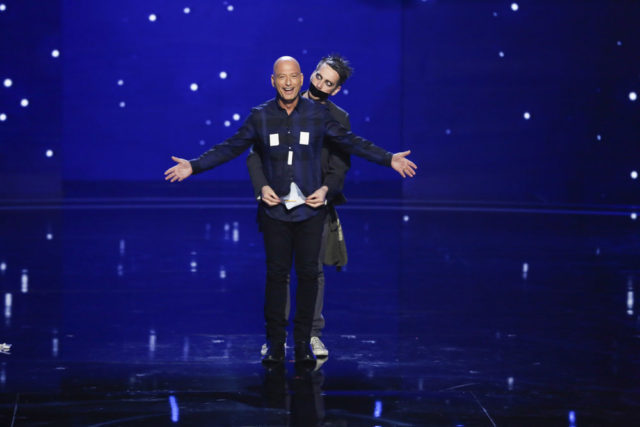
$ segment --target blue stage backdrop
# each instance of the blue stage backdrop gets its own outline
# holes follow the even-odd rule
[[[192,158],[233,134],[253,107],[274,96],[269,80],[273,60],[284,54],[299,59],[307,80],[320,57],[334,51],[349,57],[356,71],[333,101],[350,112],[353,131],[394,152],[410,148],[420,175],[404,182],[393,172],[355,158],[346,187],[347,194],[361,194],[362,188],[414,199],[526,203],[634,204],[640,189],[640,134],[638,93],[640,89],[640,2],[580,1],[443,1],[439,0],[302,2],[296,1],[75,1],[0,0],[0,177],[4,183],[0,192],[5,199],[38,196],[184,194],[205,185],[207,196],[252,194],[243,156],[211,172],[177,185],[162,182],[162,172],[171,165],[170,155]]]

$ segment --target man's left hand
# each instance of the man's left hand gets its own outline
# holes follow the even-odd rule
[[[306,198],[305,204],[315,208],[319,207],[325,204],[326,197],[328,190],[328,186],[322,186],[317,190]]]
[[[417,168],[416,164],[405,157],[410,154],[410,150],[407,151],[396,153],[393,156],[391,162],[391,167],[395,170],[404,178],[407,176],[411,177],[415,176],[415,171]]]

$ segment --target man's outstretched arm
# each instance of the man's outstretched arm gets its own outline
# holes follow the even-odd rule
[[[393,154],[377,146],[371,142],[348,131],[334,120],[328,120],[325,125],[328,138],[334,144],[336,148],[359,156],[369,161],[385,166],[390,166],[400,174],[403,178],[415,176],[416,164],[405,157],[411,153],[408,151]]]
[[[216,167],[240,155],[255,142],[257,135],[252,124],[252,116],[250,115],[235,135],[221,143],[214,146],[196,159],[188,160],[173,156],[171,157],[177,164],[165,171],[165,180],[172,182],[178,181],[182,181],[193,174],[197,174]]]

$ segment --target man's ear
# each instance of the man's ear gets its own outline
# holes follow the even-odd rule
[[[274,88],[275,88],[275,78],[273,74],[271,76],[271,83]]]

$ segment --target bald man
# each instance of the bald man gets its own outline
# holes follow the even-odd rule
[[[309,345],[320,271],[318,261],[326,212],[325,201],[327,193],[333,190],[323,183],[321,160],[323,144],[331,144],[333,148],[357,155],[378,164],[391,167],[404,177],[415,175],[416,165],[406,158],[410,151],[393,154],[348,131],[332,118],[326,106],[299,96],[303,78],[299,64],[294,58],[286,56],[276,59],[270,81],[276,92],[276,97],[255,108],[234,136],[215,146],[197,158],[189,161],[176,157],[171,157],[177,164],[165,171],[165,179],[172,182],[184,180],[190,176],[216,167],[238,156],[250,147],[260,155],[265,176],[278,201],[272,205],[264,202],[259,205],[258,218],[264,241],[267,271],[264,309],[268,350],[262,359],[265,366],[284,362],[287,320],[283,318],[288,294],[288,278],[294,258],[297,279],[296,306],[293,335],[296,362],[315,362],[315,357]]]

